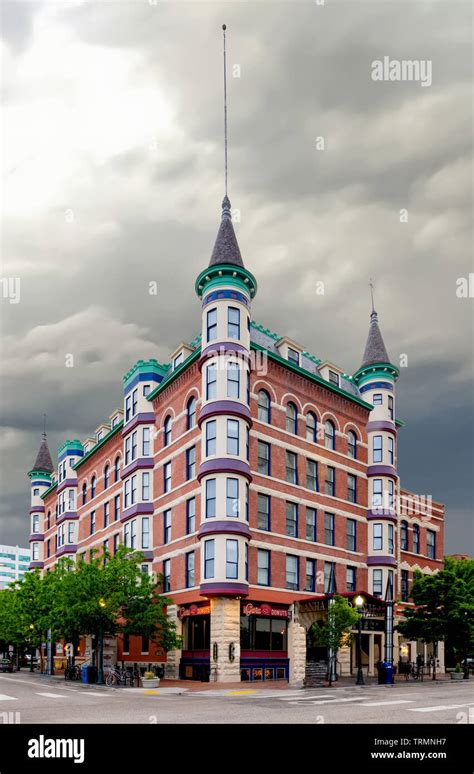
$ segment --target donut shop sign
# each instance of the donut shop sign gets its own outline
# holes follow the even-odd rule
[[[243,604],[242,613],[247,616],[253,615],[260,616],[288,618],[288,610],[281,608],[273,608],[268,604],[264,603],[258,606],[254,605],[250,603]]]

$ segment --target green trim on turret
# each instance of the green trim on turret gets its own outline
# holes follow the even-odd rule
[[[199,298],[202,298],[203,294],[215,286],[219,286],[223,284],[232,285],[239,287],[247,291],[252,299],[255,297],[257,290],[257,283],[253,275],[249,271],[242,267],[230,264],[217,264],[204,270],[198,275],[195,284],[195,291]]]
[[[185,371],[187,367],[193,363],[197,359],[201,352],[201,346],[187,357],[179,367],[171,372],[147,397],[147,401],[151,401],[180,375]]]
[[[354,382],[358,386],[374,379],[377,379],[391,377],[396,381],[400,374],[399,368],[389,363],[381,363],[366,366],[360,368],[354,373],[353,378]]]
[[[32,478],[37,477],[42,479],[46,478],[51,479],[51,473],[45,471],[39,470],[30,470],[27,475],[31,480]]]
[[[117,432],[123,428],[123,419],[99,442],[83,457],[73,466],[73,469],[76,470],[80,467],[95,454],[98,450],[102,448],[108,440],[114,436]]]
[[[395,425],[398,427],[404,427],[406,423],[402,420],[398,418],[396,418],[395,421]]]
[[[79,452],[83,452],[83,446],[82,442],[77,439],[72,440],[67,440],[59,447],[58,452],[58,457],[61,456],[62,451],[66,449],[74,450]]]
[[[124,389],[133,379],[137,373],[153,373],[162,378],[169,368],[169,364],[160,364],[156,359],[152,358],[146,361],[142,360],[138,360],[124,376],[123,381]]]

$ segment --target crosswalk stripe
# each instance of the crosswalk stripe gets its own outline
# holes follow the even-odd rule
[[[446,710],[453,709],[470,706],[474,704],[474,702],[468,702],[463,704],[443,705],[431,706],[427,707],[409,708],[408,707],[409,711],[424,712],[433,712]]]
[[[324,705],[330,705],[344,702],[348,702],[367,701],[368,697],[349,697],[351,698],[336,699],[321,701],[315,701],[307,702],[313,706]],[[294,700],[289,704],[299,704],[302,706],[299,700]]]
[[[369,702],[363,704],[364,707],[368,706],[371,707],[390,705],[404,704],[408,703],[412,703],[413,700],[394,700],[392,701]]]
[[[17,697],[13,697],[8,695],[2,694],[0,694],[0,701],[17,700]]]
[[[59,694],[44,692],[35,692],[37,696],[38,695],[50,698],[68,698],[63,694]]]
[[[317,694],[315,695],[307,695],[309,696],[303,695],[298,697],[298,701],[305,701],[332,698],[334,694]],[[280,696],[281,701],[295,701],[295,696],[288,697],[284,696]],[[268,697],[263,697],[266,698]]]

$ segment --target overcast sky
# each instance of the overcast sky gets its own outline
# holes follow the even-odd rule
[[[472,273],[471,4],[457,1],[337,2],[155,2],[151,0],[62,0],[58,2],[2,2],[3,54],[3,141],[2,276],[21,280],[19,304],[2,297],[2,397],[0,542],[28,544],[29,471],[40,443],[44,411],[48,416],[48,437],[53,460],[63,439],[87,437],[121,402],[121,377],[138,358],[154,357],[164,362],[180,340],[190,340],[200,331],[200,305],[194,293],[194,278],[208,262],[218,226],[223,187],[221,23],[228,24],[229,194],[241,220],[235,226],[244,261],[260,283],[252,318],[352,373],[360,364],[370,313],[369,278],[373,278],[381,328],[393,363],[409,358],[398,383],[398,414],[407,424],[399,434],[399,469],[403,485],[446,503],[446,552],[473,552],[473,298],[458,298],[456,282]],[[371,80],[373,60],[430,60],[433,83]],[[147,292],[151,281],[158,282],[157,296]],[[65,367],[68,354],[74,356],[74,368]]]

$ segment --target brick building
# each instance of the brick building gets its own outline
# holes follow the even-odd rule
[[[105,547],[113,553],[120,542],[143,553],[143,571],[162,575],[163,592],[174,601],[169,610],[183,636],[182,650],[164,654],[140,637],[118,642],[117,660],[145,663],[164,661],[167,677],[197,678],[210,671],[217,681],[290,679],[296,685],[303,680],[308,660],[324,660],[328,654],[313,646],[309,632],[312,623],[326,614],[329,597],[335,590],[351,599],[361,593],[366,599],[362,646],[364,667],[372,675],[377,661],[384,657],[386,589],[393,589],[396,619],[410,603],[408,594],[414,568],[430,574],[443,567],[443,506],[401,489],[397,468],[397,436],[403,423],[396,418],[396,385],[400,373],[387,354],[375,310],[371,313],[368,337],[360,368],[351,376],[329,361],[322,362],[298,343],[268,330],[251,320],[251,305],[258,288],[254,277],[244,266],[233,228],[228,197],[224,197],[221,222],[209,266],[198,275],[195,287],[201,304],[202,332],[189,342],[182,342],[170,356],[169,364],[139,360],[123,378],[123,402],[89,439],[64,442],[54,467],[44,436],[31,477],[31,567],[50,568],[61,556],[81,557],[92,547]],[[403,643],[395,632],[394,661],[413,659],[425,647],[419,643]],[[341,649],[338,668],[344,674],[355,672],[355,643]]]

